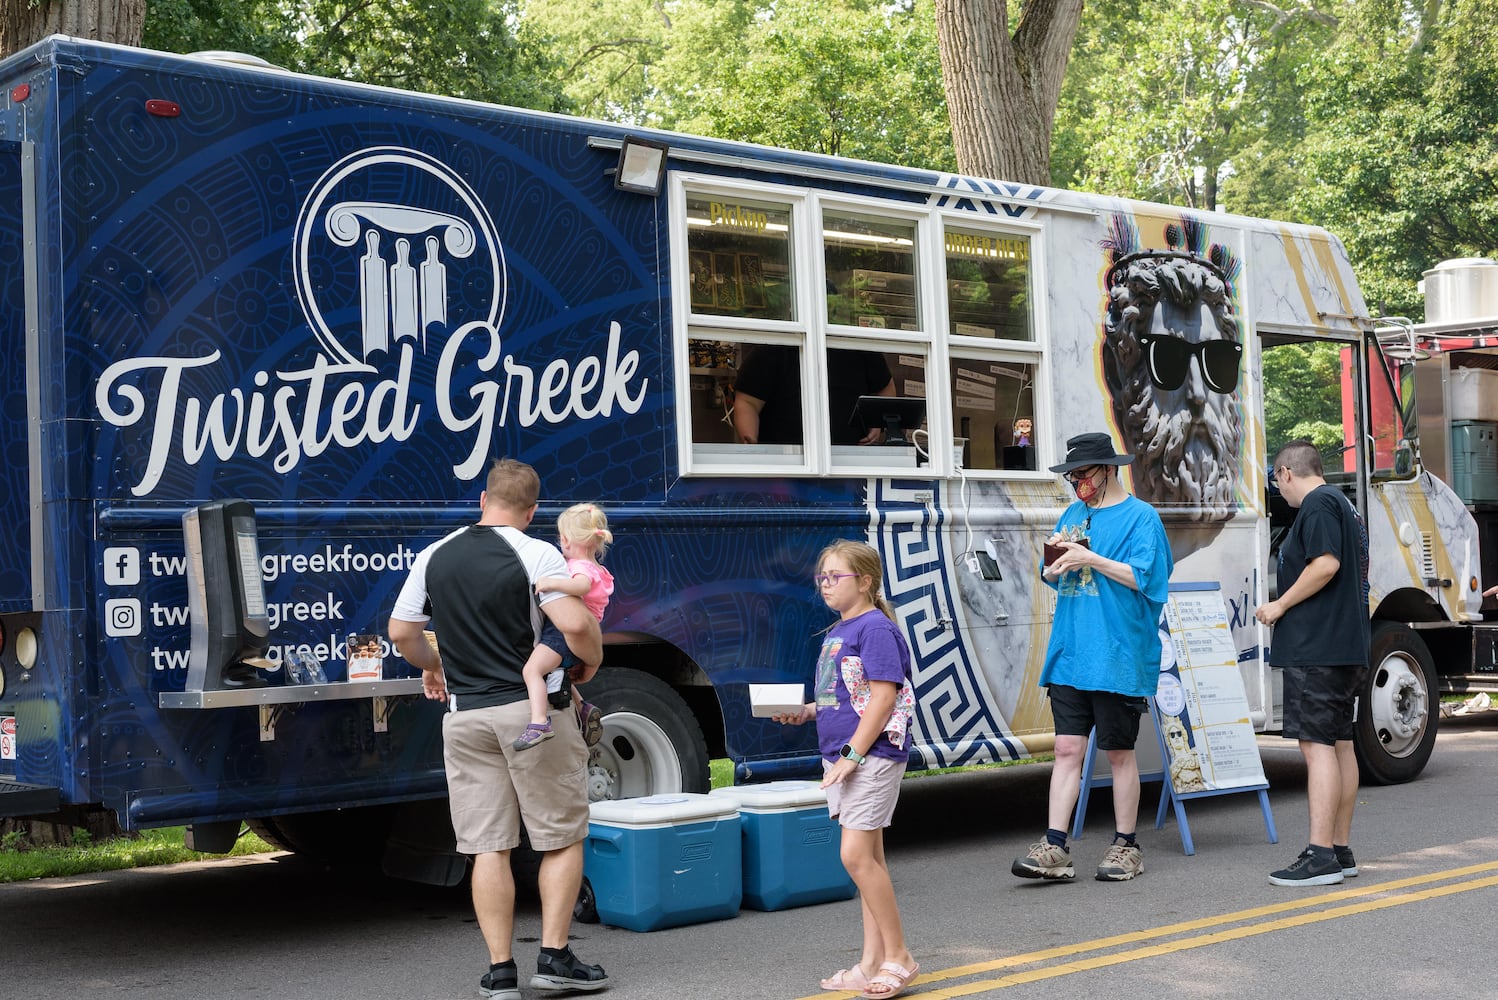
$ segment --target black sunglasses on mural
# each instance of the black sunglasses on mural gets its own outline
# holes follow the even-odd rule
[[[1150,377],[1153,384],[1160,389],[1177,390],[1183,385],[1188,373],[1191,357],[1196,356],[1207,387],[1217,393],[1226,394],[1234,391],[1238,384],[1242,345],[1229,340],[1210,340],[1192,343],[1175,336],[1146,333],[1139,335],[1138,340],[1146,352]]]

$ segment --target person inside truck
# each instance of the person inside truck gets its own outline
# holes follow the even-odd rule
[[[789,345],[757,345],[750,347],[738,371],[734,389],[733,424],[741,444],[803,444],[800,351]],[[861,426],[854,416],[854,406],[861,395],[895,396],[895,384],[884,355],[878,352],[832,349],[828,350],[828,409],[832,445],[866,445],[878,442],[883,437],[883,428]]]
[[[1133,483],[1136,495],[1146,502],[1195,508],[1200,521],[1226,520],[1236,513],[1242,432],[1241,406],[1237,393],[1243,349],[1225,272],[1206,258],[1177,251],[1152,251],[1124,256],[1107,273],[1109,304],[1104,317],[1104,373],[1125,450],[1134,454]]]
[[[558,712],[556,736],[524,754],[524,766],[511,767],[512,745],[531,717],[522,669],[540,635],[543,616],[557,626],[578,662],[572,679],[586,683],[603,659],[600,624],[581,598],[557,591],[535,594],[536,585],[543,577],[567,577],[567,564],[555,546],[524,534],[536,511],[540,485],[536,471],[524,463],[505,458],[494,462],[480,498],[479,522],[452,532],[420,551],[397,598],[387,635],[407,661],[422,670],[424,695],[449,703],[442,725],[444,758],[457,851],[473,856],[472,895],[478,923],[489,952],[490,968],[480,979],[480,993],[503,1000],[521,1000],[513,948],[515,885],[509,855],[520,844],[522,821],[532,848],[542,854],[538,883],[542,913],[540,947],[532,988],[547,991],[603,989],[610,980],[601,966],[582,962],[570,948],[568,933],[581,881],[589,815],[587,787],[578,777],[587,769],[588,752],[574,712]],[[423,634],[428,620],[441,640],[441,658]]]

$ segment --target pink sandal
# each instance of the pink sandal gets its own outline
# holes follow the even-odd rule
[[[889,1000],[901,994],[919,971],[919,963],[913,963],[913,967],[907,970],[896,962],[884,962],[876,975],[870,979],[861,996],[867,1000]]]
[[[847,992],[862,992],[870,985],[870,978],[864,973],[860,964],[855,964],[852,968],[840,970],[830,977],[821,980],[820,985],[823,990]]]

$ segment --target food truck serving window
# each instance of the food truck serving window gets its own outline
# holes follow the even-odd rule
[[[688,255],[690,268],[690,308],[693,313],[715,316],[738,316],[755,319],[787,321],[795,318],[795,288],[792,272],[792,241],[790,206],[739,198],[689,195],[686,202]]]
[[[1044,440],[1045,415],[1037,410],[1043,344],[1034,307],[1032,254],[1043,230],[1033,223],[1004,222],[887,199],[676,173],[673,183],[673,296],[682,470],[690,475],[953,476],[959,467],[973,473],[1038,476],[1044,468],[1032,442]]]
[[[944,237],[949,334],[956,336],[1026,341],[1035,340],[1032,326],[1030,277],[1031,243],[1027,236],[948,227]]]

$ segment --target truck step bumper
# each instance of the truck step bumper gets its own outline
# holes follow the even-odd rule
[[[59,788],[23,783],[0,777],[0,817],[46,815],[58,811],[60,803]]]

